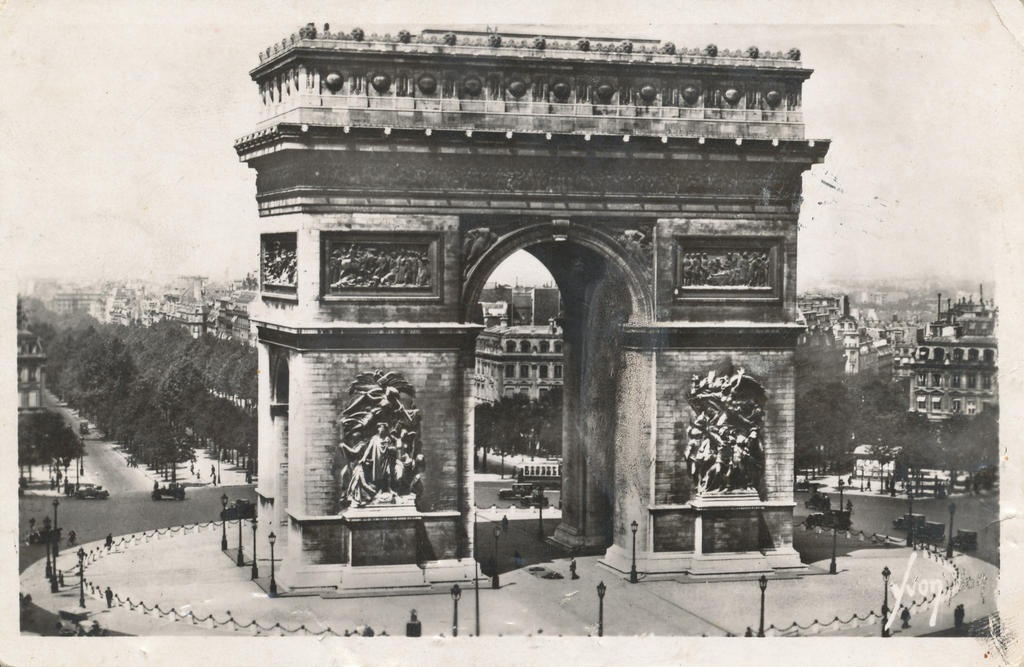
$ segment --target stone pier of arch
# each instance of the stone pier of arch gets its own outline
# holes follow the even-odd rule
[[[562,293],[565,365],[563,521],[551,538],[569,549],[603,550],[606,565],[627,573],[635,560],[639,572],[754,573],[800,566],[792,546],[794,391],[793,352],[800,329],[796,309],[797,231],[802,173],[825,157],[829,142],[804,139],[799,93],[810,72],[791,54],[720,58],[643,44],[633,54],[601,48],[584,51],[554,39],[543,53],[514,43],[498,47],[459,33],[456,46],[429,32],[402,43],[360,42],[308,28],[264,53],[252,73],[265,119],[234,148],[255,172],[261,248],[260,296],[253,317],[259,338],[259,521],[278,536],[281,584],[290,588],[361,589],[415,588],[473,579],[472,481],[474,356],[479,292],[494,269],[515,250],[529,251],[549,269]],[[354,378],[377,369],[400,373],[416,393],[402,399],[421,414],[423,469],[415,504],[348,506],[341,490],[343,411]],[[764,387],[764,468],[755,490],[714,496],[696,494],[683,452],[694,413],[686,400],[692,377],[726,365],[742,369]]]

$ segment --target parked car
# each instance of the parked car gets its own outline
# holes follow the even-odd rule
[[[513,483],[512,488],[503,488],[499,490],[498,495],[499,499],[521,499],[530,496],[534,491],[534,483]]]
[[[81,485],[75,493],[75,497],[81,499],[105,499],[109,498],[109,491],[98,485],[87,484],[85,485]]]
[[[179,500],[184,500],[185,496],[185,488],[180,484],[172,483],[163,487],[155,487],[151,494],[152,500],[161,500],[164,498],[171,498]]]
[[[237,499],[234,504],[221,511],[220,518],[226,521],[255,518],[256,514],[256,504],[244,499]]]
[[[977,549],[977,531],[958,529],[956,534],[953,538],[953,547],[961,551],[969,551]]]

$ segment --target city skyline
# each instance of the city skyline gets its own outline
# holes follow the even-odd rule
[[[22,65],[4,72],[5,89],[12,95],[8,120],[31,109],[34,121],[7,135],[0,216],[11,222],[8,234],[16,276],[51,274],[84,279],[185,273],[218,276],[226,269],[241,275],[255,266],[259,220],[251,194],[256,175],[238,162],[231,144],[257,121],[257,89],[245,74],[256,64],[256,49],[306,21],[356,21],[369,31],[427,27],[416,12],[335,17],[283,9],[240,20],[223,9],[188,3],[166,27],[161,9],[114,2],[120,13],[114,22],[96,5],[70,15],[54,5],[13,5],[8,13],[9,40]],[[779,24],[679,26],[693,15],[668,10],[659,25],[556,25],[570,18],[563,4],[551,8],[552,25],[541,27],[499,22],[497,31],[628,35],[673,40],[686,46],[714,42],[725,48],[801,48],[805,64],[816,71],[807,84],[805,115],[808,138],[831,137],[829,158],[805,175],[800,245],[800,288],[845,277],[912,278],[935,276],[990,281],[1009,269],[1006,248],[989,240],[1010,231],[1020,195],[1013,186],[1014,145],[1001,109],[1020,108],[1022,91],[1000,83],[1021,78],[1020,59],[1011,59],[1015,45],[994,12],[937,9],[927,20],[897,25],[878,15],[837,15],[829,28],[797,24],[785,12],[771,18]],[[18,30],[39,21],[62,38],[46,47],[77,59],[79,67],[56,71],[54,60],[40,52],[30,30]],[[453,24],[473,21],[477,16],[461,8],[451,13]],[[947,85],[972,80],[971,90],[955,94]],[[973,56],[984,51],[986,68],[977,68]],[[39,100],[65,99],[65,104],[39,105]],[[38,215],[38,201],[47,201],[44,215]],[[142,68],[111,63],[147,63]]]

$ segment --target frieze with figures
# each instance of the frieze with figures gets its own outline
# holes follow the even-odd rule
[[[261,237],[261,276],[264,291],[273,291],[294,292],[297,284],[297,254],[296,235],[291,233],[282,234],[266,234]]]
[[[727,240],[678,238],[675,260],[675,297],[680,298],[725,297],[776,298],[780,296],[779,256],[779,239]]]
[[[681,253],[680,261],[681,265],[680,278],[682,287],[770,288],[770,252],[761,250],[731,251],[698,251]]]
[[[431,237],[417,236],[413,239],[379,240],[342,234],[328,234],[323,234],[323,267],[324,295],[329,296],[343,296],[354,293],[378,292],[389,293],[434,294],[437,286],[438,254],[438,239]],[[388,239],[394,239],[396,235],[388,235]]]

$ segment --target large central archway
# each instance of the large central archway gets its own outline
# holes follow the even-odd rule
[[[616,525],[630,523],[615,520],[631,505],[635,508],[645,495],[646,485],[642,479],[626,488],[617,483],[617,476],[627,471],[617,467],[617,453],[622,455],[624,466],[631,450],[644,448],[633,436],[645,427],[637,421],[650,416],[642,403],[650,401],[650,355],[640,359],[621,348],[624,323],[643,324],[652,320],[652,277],[648,267],[653,241],[639,231],[622,227],[621,221],[605,221],[603,226],[573,225],[564,220],[513,226],[510,232],[495,240],[468,270],[464,290],[464,312],[470,316],[488,275],[506,258],[520,249],[530,253],[550,272],[563,298],[564,380],[562,519],[553,540],[571,549],[611,546]],[[604,230],[620,230],[617,240]],[[493,234],[496,220],[486,222]]]

